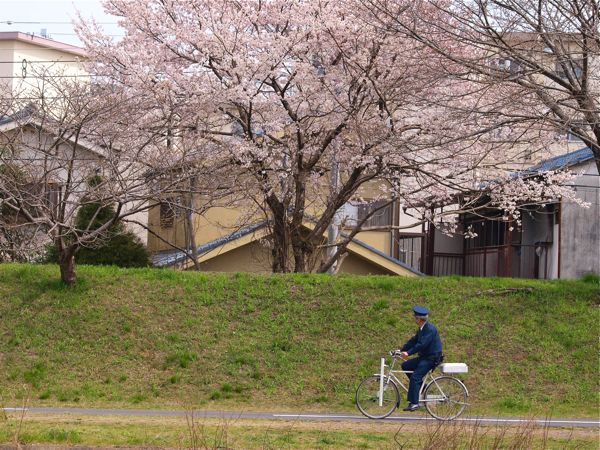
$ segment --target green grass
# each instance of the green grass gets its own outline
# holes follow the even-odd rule
[[[378,359],[387,350],[398,347],[416,330],[409,311],[413,304],[427,304],[444,341],[446,360],[468,362],[471,372],[464,378],[472,397],[471,412],[549,416],[597,416],[598,406],[598,354],[600,286],[592,276],[584,281],[542,281],[509,279],[365,277],[360,276],[219,274],[150,269],[120,269],[112,267],[78,267],[78,283],[73,289],[62,286],[56,266],[1,264],[0,269],[0,388],[4,404],[18,405],[25,398],[35,405],[183,408],[267,409],[290,410],[353,410],[354,389],[362,377],[377,370]],[[528,288],[532,290],[504,291],[509,288]]]
[[[404,425],[382,422],[355,423],[345,424],[326,422],[301,423],[276,421],[254,421],[236,420],[226,421],[197,419],[193,422],[184,418],[174,419],[159,418],[124,421],[122,417],[108,420],[89,418],[81,420],[57,416],[44,420],[33,414],[21,422],[16,418],[6,421],[0,429],[0,442],[7,442],[25,444],[36,443],[89,446],[140,448],[194,448],[293,449],[365,449],[388,450],[413,449],[444,450],[450,448],[473,449],[497,449],[592,450],[597,449],[597,437],[594,430],[577,430],[573,432],[524,425],[514,431],[502,426],[494,427],[470,426],[433,423],[429,425]]]

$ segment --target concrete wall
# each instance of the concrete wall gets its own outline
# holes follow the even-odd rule
[[[558,205],[552,205],[534,212],[523,212],[522,217],[522,246],[520,255],[516,255],[518,260],[517,263],[520,264],[519,271],[515,273],[515,276],[526,276],[522,274],[533,274],[535,267],[535,259],[538,258],[538,269],[537,278],[558,278],[558,238],[557,240],[558,226],[555,211]],[[538,256],[536,250],[538,243],[546,243],[546,245],[539,245]]]
[[[600,274],[600,178],[595,164],[592,160],[571,169],[579,175],[574,182],[577,191],[578,197],[591,204],[589,208],[582,208],[576,205],[563,203],[561,215],[560,252],[560,278],[576,278],[587,272],[594,272]]]

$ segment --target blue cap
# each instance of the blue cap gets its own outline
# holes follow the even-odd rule
[[[426,316],[429,314],[429,310],[425,307],[416,305],[417,306],[413,306],[413,311],[415,316]]]

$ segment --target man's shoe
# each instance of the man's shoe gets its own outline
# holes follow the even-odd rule
[[[408,406],[403,409],[403,411],[405,411],[412,412],[418,410],[420,406],[419,404],[415,404],[409,403]]]

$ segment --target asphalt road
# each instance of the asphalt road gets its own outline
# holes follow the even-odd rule
[[[209,411],[199,410],[193,412],[195,418],[252,419],[307,421],[368,421],[372,420],[358,414],[312,413],[247,412],[217,411]],[[136,416],[140,417],[147,416],[180,417],[189,416],[191,412],[183,410],[122,409],[59,408],[49,407],[32,407],[28,408],[6,407],[3,411],[10,412],[23,412],[37,414],[63,414],[86,415],[123,416]],[[564,418],[534,419],[522,417],[464,416],[456,420],[471,423],[475,422],[484,425],[504,425],[508,426],[534,422],[540,426],[552,427],[585,428],[600,428],[600,420],[592,419],[576,419]],[[431,422],[436,420],[425,414],[418,412],[410,415],[394,415],[380,421],[402,423]]]

